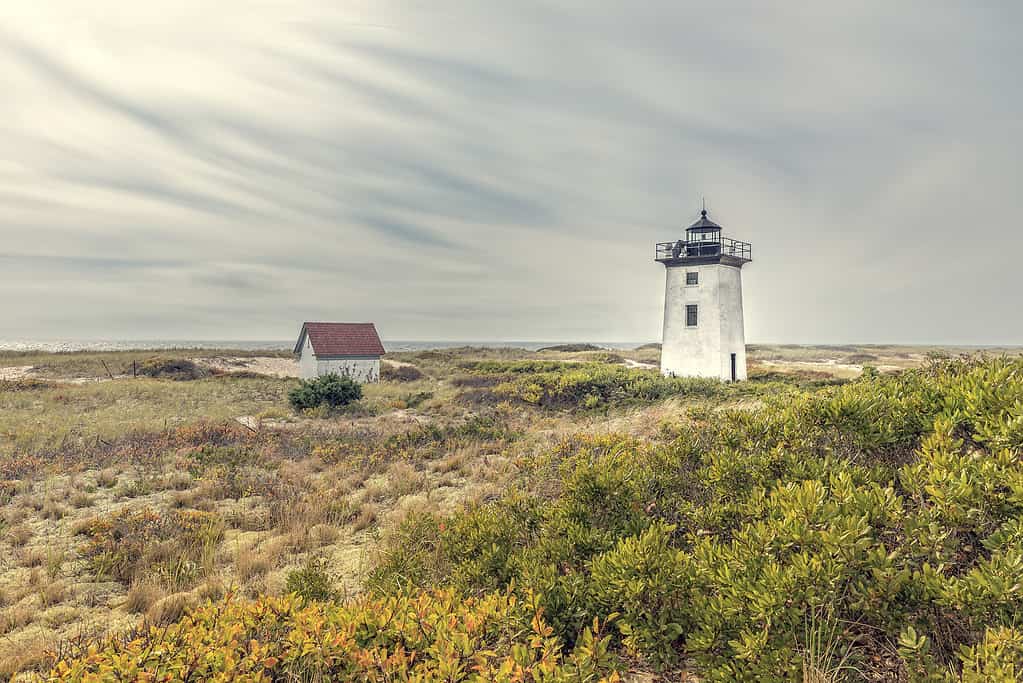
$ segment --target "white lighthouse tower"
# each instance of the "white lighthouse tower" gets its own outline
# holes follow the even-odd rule
[[[661,360],[661,371],[664,375],[720,378],[726,381],[745,380],[747,376],[742,299],[741,267],[751,261],[751,244],[722,237],[720,226],[708,219],[705,208],[699,220],[687,228],[684,239],[656,245],[656,260],[666,266],[666,279]]]

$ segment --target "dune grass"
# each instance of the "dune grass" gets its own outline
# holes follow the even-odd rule
[[[139,365],[154,357],[163,356],[182,358],[209,358],[221,356],[242,357],[291,357],[291,351],[215,349],[173,349],[165,350],[83,351],[53,353],[38,351],[0,351],[0,367],[13,366],[32,366],[40,377],[61,379],[84,378],[109,379],[110,375],[117,376],[131,373],[133,361]]]
[[[294,381],[269,378],[214,377],[190,382],[179,382],[141,378],[56,386],[24,391],[5,391],[0,384],[0,453],[53,449],[68,441],[110,440],[132,432],[150,432],[201,419],[219,421],[252,414],[283,404],[288,389],[294,385]]]

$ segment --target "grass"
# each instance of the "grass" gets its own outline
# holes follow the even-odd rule
[[[91,623],[116,631],[146,623],[157,625],[172,622],[191,606],[232,591],[249,596],[285,591],[286,576],[317,553],[344,592],[358,591],[371,540],[441,483],[429,464],[456,451],[462,475],[430,500],[443,509],[459,504],[488,481],[475,481],[471,461],[482,456],[481,446],[456,429],[468,416],[455,400],[460,390],[426,371],[419,379],[369,385],[357,410],[320,417],[297,416],[284,399],[294,379],[217,376],[193,381],[129,378],[0,392],[0,555],[16,560],[0,567],[1,623],[0,664],[8,668],[45,666],[45,647],[74,640]],[[112,367],[130,356],[98,355],[92,357],[20,358],[15,362],[48,366],[52,374],[68,376],[95,369],[97,359]],[[189,532],[176,516],[204,515],[216,520],[216,530]],[[235,419],[244,415],[258,416],[255,428],[243,427]],[[440,429],[419,438],[429,424]],[[131,523],[115,522],[123,513]]]
[[[63,385],[57,388],[26,392],[0,392],[0,455],[53,450],[72,445],[102,444],[135,432],[151,432],[199,420],[224,421],[282,404],[293,381],[284,379],[216,377],[190,382],[175,382],[151,379],[126,379],[77,385]],[[105,478],[99,485],[108,485]]]
[[[124,608],[131,614],[144,614],[158,601],[165,597],[166,593],[157,582],[144,580],[134,583],[128,590],[124,604]]]
[[[862,677],[862,673],[852,663],[853,650],[840,636],[840,624],[833,615],[818,609],[809,612],[805,624],[804,641],[805,645],[802,655],[802,667],[803,683],[843,683],[851,679],[854,673]]]
[[[701,411],[757,405],[759,391],[793,390],[815,379],[783,373],[711,397],[695,396],[604,406],[597,410],[537,408],[505,396],[477,405],[469,395],[479,388],[458,385],[473,362],[557,361],[568,367],[614,367],[604,351],[532,353],[513,349],[459,349],[390,355],[396,360],[413,364],[420,374],[366,386],[363,399],[352,409],[320,416],[296,415],[285,398],[295,379],[219,376],[190,381],[129,378],[73,384],[63,383],[0,393],[0,557],[13,559],[0,567],[0,671],[46,667],[46,651],[100,626],[113,632],[174,621],[189,607],[230,592],[249,596],[284,593],[289,575],[315,560],[339,592],[359,593],[380,537],[388,537],[404,519],[423,510],[442,512],[496,500],[511,490],[542,493],[557,483],[542,463],[566,444],[619,432],[644,443],[670,440]],[[111,354],[0,354],[0,365],[36,365],[47,378],[105,377],[104,362],[113,372],[152,353],[119,352]],[[146,510],[153,515],[123,529],[121,537],[108,536],[94,525]],[[657,362],[657,348],[614,353],[640,362]],[[145,539],[144,547],[126,557],[115,552],[137,536]],[[824,672],[841,657],[808,658],[809,665]],[[177,517],[207,521],[211,526],[188,531]],[[188,351],[187,357],[246,353]],[[236,422],[241,416],[254,417],[247,427]]]
[[[33,351],[0,351],[0,367],[13,366],[32,366],[39,375],[46,378],[64,379],[77,378],[109,378],[108,372],[115,376],[131,373],[133,361],[138,366],[155,357],[202,358],[211,358],[223,356],[240,357],[291,357],[292,353],[285,351],[217,349],[175,349],[164,351],[138,350],[114,351],[80,351],[56,353]]]

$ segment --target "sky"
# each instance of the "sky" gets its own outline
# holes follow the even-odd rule
[[[374,321],[385,339],[657,341],[663,312],[664,268],[653,260],[655,243],[677,239],[699,213],[702,197],[726,236],[752,242],[753,261],[743,269],[746,336],[750,342],[1023,344],[1021,160],[1023,156],[1023,52],[1017,44],[1023,4],[1016,2],[624,2],[501,0],[266,2],[71,2],[6,2],[0,15],[0,339],[289,339],[304,320]]]

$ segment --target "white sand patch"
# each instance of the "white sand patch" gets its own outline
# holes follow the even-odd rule
[[[864,365],[859,364],[841,363],[834,359],[828,359],[819,361],[762,360],[758,363],[764,367],[771,367],[782,371],[791,370],[808,370],[828,373],[837,377],[857,377],[862,373]],[[868,363],[881,372],[893,372],[903,369],[899,366],[883,364]]]
[[[297,360],[289,358],[273,357],[260,357],[219,357],[195,358],[189,359],[200,366],[219,371],[226,372],[245,371],[277,377],[298,377],[300,368]]]
[[[624,359],[624,363],[626,367],[630,368],[645,369],[658,369],[658,365],[654,364],[637,361],[630,359]]]
[[[381,361],[382,365],[396,368],[405,367],[414,367],[416,366],[412,363],[402,361],[387,359],[382,359]]]
[[[33,366],[30,365],[26,366],[22,366],[0,367],[0,381],[14,381],[29,377],[32,374]]]

